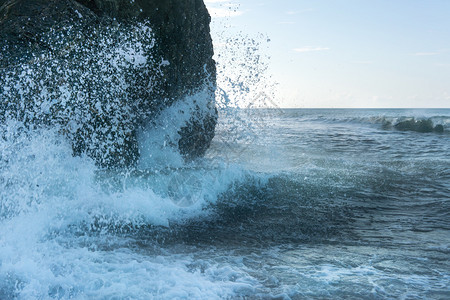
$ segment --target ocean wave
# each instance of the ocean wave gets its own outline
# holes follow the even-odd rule
[[[73,157],[70,143],[55,129],[41,128],[27,129],[14,120],[3,127],[0,142],[0,223],[2,227],[0,238],[0,298],[40,298],[47,299],[132,297],[137,298],[158,297],[205,298],[261,297],[265,295],[295,297],[321,294],[325,286],[342,276],[350,280],[360,274],[378,280],[398,278],[396,271],[382,269],[384,261],[375,262],[377,269],[367,263],[367,246],[372,251],[385,244],[393,248],[405,249],[405,239],[396,239],[398,229],[406,236],[407,241],[418,236],[427,239],[430,231],[445,242],[448,227],[448,167],[439,155],[430,155],[411,161],[408,149],[393,157],[355,158],[325,154],[318,145],[330,147],[326,132],[315,132],[307,145],[312,154],[299,155],[303,150],[300,138],[293,141],[297,148],[284,148],[281,156],[269,167],[256,170],[232,157],[229,152],[236,151],[234,156],[251,157],[255,166],[274,158],[266,139],[278,144],[280,129],[262,136],[251,120],[240,122],[234,127],[228,122],[218,126],[219,132],[211,153],[204,158],[187,162],[182,160],[176,151],[177,129],[184,121],[182,111],[193,105],[188,98],[178,106],[172,106],[171,112],[180,114],[174,123],[165,123],[164,113],[141,132],[140,146],[149,154],[148,161],[141,161],[137,168],[108,170],[99,168],[89,156]],[[242,131],[247,124],[251,124],[251,135],[229,141],[222,135],[228,128],[238,128],[234,133]],[[445,255],[445,243],[426,240],[430,255]],[[335,132],[339,144],[343,138],[352,150],[362,137]],[[337,255],[343,254],[346,260],[352,254],[361,266],[333,265]],[[329,251],[326,261],[308,262],[319,251]],[[351,295],[371,296],[364,290],[384,284],[368,284]],[[300,273],[306,281],[300,292],[296,280]],[[401,286],[412,286],[411,277],[403,276]],[[365,137],[372,147],[378,137],[370,134]],[[268,148],[268,156],[258,154],[261,148]],[[275,263],[261,266],[260,262],[271,259]],[[404,148],[402,142],[386,146]],[[416,262],[408,256],[407,264],[414,266]],[[284,169],[283,159],[287,160],[288,169]],[[418,289],[426,289],[426,284],[420,284]],[[299,249],[306,252],[288,254]],[[418,140],[407,135],[414,144]],[[389,293],[378,292],[382,297]]]
[[[425,110],[391,110],[387,109],[383,110],[379,109],[367,110],[331,110],[327,110],[291,109],[279,109],[278,113],[280,117],[295,118],[303,122],[333,123],[371,125],[376,125],[383,129],[396,129],[406,131],[431,132],[436,132],[440,133],[449,131],[450,127],[450,116],[445,109]]]
[[[86,297],[105,298],[120,296],[139,298],[145,295],[158,295],[164,298],[179,297],[203,297],[209,295],[212,299],[230,296],[240,291],[252,290],[253,279],[238,269],[210,264],[207,269],[208,276],[198,270],[187,267],[196,263],[195,257],[159,256],[134,253],[141,250],[132,247],[146,235],[164,231],[172,231],[190,220],[207,218],[220,195],[226,192],[232,183],[244,180],[246,172],[239,167],[221,163],[213,167],[205,162],[195,161],[181,165],[155,165],[151,168],[111,170],[99,169],[88,156],[73,157],[71,144],[54,129],[24,129],[19,122],[11,122],[2,128],[3,137],[0,141],[0,221],[2,229],[0,237],[0,298],[12,298],[27,299],[33,298],[54,299],[82,298]],[[173,155],[173,146],[152,149],[154,155],[169,158]],[[161,243],[156,239],[149,239],[151,247],[161,248]],[[171,234],[160,235],[160,240],[170,240]],[[177,283],[180,289],[173,289],[173,282]],[[125,283],[128,289],[121,289]]]

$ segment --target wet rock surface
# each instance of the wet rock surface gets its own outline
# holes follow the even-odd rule
[[[413,119],[404,120],[399,122],[394,125],[394,128],[401,131],[413,131],[422,133],[426,133],[433,132],[442,133],[444,130],[443,126],[439,124],[435,126],[434,127],[433,123],[431,119],[417,119],[417,120],[413,118]]]
[[[214,105],[215,75],[215,64],[212,58],[213,51],[209,28],[210,17],[202,0],[77,0],[0,0],[0,70],[10,85],[3,82],[0,89],[2,121],[10,117],[35,125],[59,125],[63,133],[71,139],[75,155],[86,153],[95,159],[99,165],[109,167],[132,166],[140,156],[135,133],[151,121],[163,109],[175,103],[187,95],[195,95],[198,91],[207,89],[208,101],[194,101],[196,111],[186,125],[179,130],[180,139],[178,145],[181,153],[188,158],[200,156],[206,151],[214,135],[217,115]],[[149,25],[144,31],[139,24]],[[135,55],[131,60],[128,51]],[[50,98],[42,94],[44,90]]]

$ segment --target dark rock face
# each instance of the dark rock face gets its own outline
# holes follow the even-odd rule
[[[413,131],[423,133],[428,133],[433,132],[442,133],[444,130],[443,126],[439,124],[434,127],[431,119],[421,119],[417,120],[413,118],[408,120],[401,121],[394,125],[394,128],[398,130],[405,131]]]
[[[11,117],[24,121],[29,124],[59,125],[61,132],[71,139],[75,154],[87,153],[103,166],[116,167],[133,165],[139,156],[136,137],[137,130],[149,122],[162,110],[187,95],[194,95],[201,90],[207,90],[207,101],[195,101],[196,111],[184,127],[180,128],[178,145],[181,153],[190,159],[205,153],[213,137],[217,118],[214,102],[215,78],[215,64],[212,58],[213,52],[209,28],[210,17],[202,0],[0,0],[0,73],[0,110],[2,118]],[[124,51],[134,51],[142,61],[128,58]],[[138,24],[148,24],[152,30],[145,27]],[[17,78],[21,85],[14,83]]]
[[[438,133],[443,133],[444,131],[444,126],[440,124],[439,124],[435,126],[434,131]]]
[[[411,119],[409,120],[402,121],[394,125],[396,129],[404,131],[415,131],[424,133],[433,131],[433,125],[431,120],[419,120]]]

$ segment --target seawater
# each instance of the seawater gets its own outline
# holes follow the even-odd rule
[[[450,290],[450,110],[286,109],[222,109],[215,138],[205,157],[193,162],[184,162],[176,151],[161,141],[161,127],[145,129],[140,135],[141,152],[145,154],[136,168],[112,171],[99,169],[89,157],[73,157],[71,145],[54,130],[40,128],[21,133],[20,124],[11,121],[3,126],[0,150],[0,299],[303,299],[314,298],[337,299],[361,298],[372,299],[449,299]],[[430,120],[444,126],[444,133],[423,133],[396,130],[384,125],[411,117]]]

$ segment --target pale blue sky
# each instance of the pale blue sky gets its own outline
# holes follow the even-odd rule
[[[271,40],[266,51],[270,56],[270,72],[278,83],[277,103],[284,107],[450,107],[450,0],[327,0],[308,1],[304,0],[283,0],[273,1],[251,0],[205,0],[213,18],[213,36],[224,29],[231,32],[242,32],[254,36],[258,33],[266,34]]]

